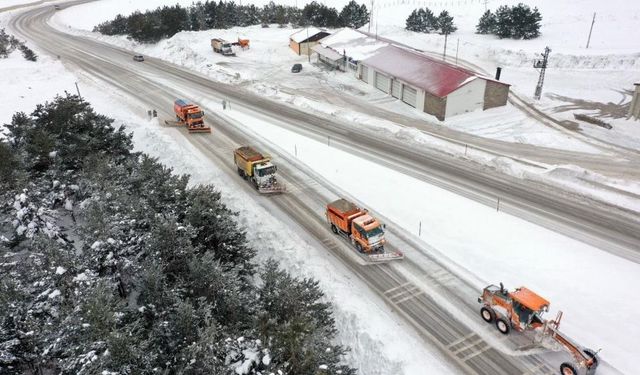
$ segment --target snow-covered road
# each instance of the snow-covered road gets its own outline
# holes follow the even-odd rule
[[[579,325],[589,323],[592,317],[600,317],[610,311],[603,311],[601,306],[619,306],[625,303],[621,311],[616,309],[616,321],[629,320],[630,306],[623,293],[608,293],[609,305],[601,303],[601,296],[597,295],[598,306],[592,301],[565,299],[573,292],[580,297],[593,297],[593,294],[582,295],[583,282],[590,275],[606,275],[609,269],[620,270],[621,282],[634,284],[638,281],[632,276],[639,273],[629,263],[608,257],[600,251],[586,247],[573,248],[574,242],[510,218],[505,219],[502,213],[489,213],[485,207],[466,202],[461,197],[449,196],[419,181],[406,180],[407,176],[397,176],[379,166],[367,164],[366,160],[358,160],[349,155],[341,155],[334,149],[325,149],[323,144],[316,144],[291,132],[287,133],[262,123],[254,116],[243,118],[242,112],[232,112],[234,118],[244,123],[258,126],[251,129],[272,142],[277,141],[281,149],[291,152],[291,144],[300,146],[298,158],[312,168],[387,217],[399,226],[411,232],[416,230],[416,222],[425,221],[422,234],[429,242],[436,241],[434,246],[449,256],[483,280],[492,281],[497,275],[515,284],[523,283],[522,279],[530,280],[529,287],[537,287],[542,294],[549,289],[548,297],[554,291],[553,305],[567,311],[565,326],[570,328],[569,319],[577,323],[575,330],[576,335],[584,334]],[[147,147],[167,160],[181,164],[199,154],[193,147],[181,142],[174,129],[166,129],[160,133],[138,118],[134,120],[149,128],[142,139],[138,138],[138,145],[148,138],[154,139]],[[633,354],[623,349],[637,347],[637,343],[630,341],[621,342],[619,337],[609,337],[601,331],[592,331],[597,337],[583,337],[586,343],[602,344],[602,336],[612,349],[611,358],[607,353],[606,360],[622,369],[631,364]],[[497,229],[498,233],[492,233],[499,239],[506,231],[499,230],[506,228],[513,237],[494,250],[490,241],[482,240],[481,232]],[[274,242],[283,241],[282,233],[288,233],[285,227],[267,229],[265,236]],[[575,284],[566,279],[566,261],[585,272],[574,273]],[[298,267],[302,273],[309,272],[307,254],[303,253],[293,268]],[[409,204],[397,204],[396,198],[391,205],[389,197],[397,198],[397,186],[402,186],[402,192]],[[338,266],[334,263],[328,263],[310,272],[313,274],[324,273]],[[345,281],[343,293],[339,298],[351,298],[351,283]],[[239,198],[242,212],[248,210],[246,202],[251,200],[249,194]],[[565,306],[566,301],[571,304],[586,303],[581,310],[573,311]],[[374,302],[382,312],[386,306],[377,301],[376,297],[371,295],[364,302]],[[172,142],[179,144],[176,151],[181,157],[169,156],[166,150],[173,149]],[[416,358],[403,358],[396,369],[404,368]],[[231,191],[235,191],[234,183],[224,179],[221,174],[214,176],[225,182]],[[532,246],[531,242],[552,243],[549,249]],[[437,367],[431,369],[436,372],[445,371],[446,366],[436,359]],[[299,251],[297,241],[285,254],[289,256]],[[383,176],[387,182],[365,182],[372,177]],[[207,174],[199,168],[194,168],[196,174],[206,180]],[[372,327],[344,332],[360,332],[355,334],[360,339],[363,332]],[[165,134],[164,142],[154,138],[152,134]],[[324,155],[320,163],[307,155]],[[557,284],[569,284],[564,295]],[[393,373],[393,366],[383,368],[381,373]],[[330,278],[324,282],[330,285],[341,282]],[[349,279],[349,271],[343,268],[340,274]],[[475,231],[472,227],[479,222],[486,223]],[[590,290],[598,290],[596,285],[586,283]],[[496,252],[495,256],[487,256],[487,249]],[[351,165],[355,169],[345,169],[344,164]],[[363,351],[371,350],[369,345],[364,345]],[[122,106],[117,102],[109,103],[116,107]],[[463,219],[470,219],[471,223],[464,224]],[[608,264],[606,270],[602,270],[602,264]],[[594,316],[584,316],[589,310]],[[476,237],[480,243],[475,250]],[[265,218],[259,217],[252,225]],[[466,233],[455,233],[463,228]],[[548,282],[537,277],[548,277]],[[211,107],[218,101],[212,99]],[[362,282],[354,288],[363,287]],[[386,364],[394,362],[387,358]],[[204,169],[212,168],[208,163]],[[429,356],[428,360],[434,360],[434,356]],[[274,233],[281,233],[274,239]]]

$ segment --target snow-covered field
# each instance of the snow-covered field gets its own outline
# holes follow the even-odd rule
[[[634,82],[640,81],[640,49],[637,44],[640,32],[635,26],[640,18],[640,9],[627,0],[615,0],[608,2],[567,0],[559,3],[551,0],[539,0],[534,3],[543,15],[542,36],[534,40],[518,41],[475,34],[475,24],[485,8],[485,2],[479,0],[451,1],[428,1],[382,0],[375,3],[372,31],[377,31],[379,35],[422,49],[439,53],[443,50],[444,40],[440,35],[415,33],[404,30],[405,18],[416,7],[426,6],[437,13],[446,8],[453,14],[459,30],[449,38],[448,55],[453,62],[456,55],[493,75],[497,65],[503,67],[502,80],[513,85],[512,90],[530,102],[539,75],[532,65],[546,45],[552,48],[543,99],[537,103],[538,107],[553,112],[558,119],[574,121],[573,112],[602,115],[615,126],[613,130],[605,131],[593,125],[580,123],[581,130],[586,134],[634,148],[640,148],[640,126],[624,117]],[[293,62],[304,61],[287,50],[288,37],[294,30],[267,30],[250,28],[223,30],[199,33],[181,33],[170,40],[154,46],[139,46],[120,37],[120,45],[197,69],[214,76],[239,73],[242,80],[254,78],[250,68],[244,63],[260,61],[265,65],[281,65],[285,71]],[[517,142],[538,144],[567,149],[581,149],[574,142],[524,116],[509,105],[506,110],[472,114],[474,121],[453,117],[444,122],[446,126],[483,136]],[[74,7],[57,15],[59,23],[86,31],[120,13],[127,14],[134,10],[150,8],[172,1],[125,1],[107,0],[96,4]],[[233,40],[240,34],[251,37],[253,48],[271,51],[267,60],[255,60],[259,53],[241,53],[241,63],[212,55],[207,40],[214,35]],[[343,74],[330,78],[335,87],[353,86],[356,91],[363,91],[364,99],[375,100],[383,95]],[[395,101],[379,103],[383,108],[415,115],[435,122],[433,117],[418,113]],[[590,47],[586,49],[586,39],[594,11],[597,15]],[[487,1],[488,9],[494,9],[503,4],[512,5],[520,1]],[[346,1],[334,0],[326,4],[340,9]],[[282,80],[265,80],[268,86],[282,86]],[[98,10],[88,17],[84,7]],[[575,104],[570,111],[563,110],[563,105]],[[119,38],[105,38],[113,43]],[[214,64],[228,63],[222,68]],[[514,124],[519,124],[516,131],[512,130]]]
[[[300,277],[312,277],[319,280],[328,301],[334,305],[334,316],[339,330],[338,343],[353,348],[346,360],[364,374],[417,374],[425,371],[435,374],[454,374],[454,370],[408,326],[390,311],[382,299],[375,295],[338,260],[328,255],[322,244],[310,242],[294,234],[286,224],[257,202],[254,195],[236,187],[235,182],[216,165],[211,162],[174,129],[163,127],[133,113],[144,113],[145,109],[101,86],[89,78],[66,70],[60,62],[42,55],[36,63],[27,62],[16,52],[8,59],[0,59],[0,76],[17,78],[3,82],[3,94],[0,103],[0,125],[9,122],[16,111],[33,112],[36,104],[45,102],[64,90],[75,93],[75,82],[78,80],[82,96],[91,103],[96,111],[116,119],[116,125],[123,124],[133,133],[135,149],[150,154],[179,173],[191,174],[191,184],[214,183],[221,192],[226,205],[239,213],[239,221],[242,226],[256,228],[248,232],[248,238],[253,247],[262,251],[258,255],[258,262],[274,257],[294,275]],[[7,14],[0,14],[0,28],[6,21]]]
[[[424,145],[455,155],[464,152],[464,147],[455,147],[419,132],[412,132],[390,121],[386,121],[362,112],[360,108],[352,103],[345,103],[344,96],[352,96],[354,101],[372,102],[391,113],[396,112],[432,121],[431,116],[416,111],[345,73],[328,71],[321,66],[306,63],[306,58],[296,55],[288,48],[287,39],[294,29],[273,27],[264,29],[259,26],[195,32],[182,32],[167,40],[154,44],[138,44],[122,36],[109,37],[90,32],[94,25],[110,18],[119,12],[126,13],[147,6],[155,6],[160,3],[106,1],[81,5],[57,13],[52,20],[61,29],[118,45],[146,55],[157,57],[203,73],[217,80],[242,85],[256,92],[308,110],[330,115],[379,130],[382,136],[410,137]],[[542,125],[509,104],[505,107],[453,117],[445,122],[447,126],[484,136],[517,143],[527,143],[562,149],[593,153],[601,152],[589,144],[571,137],[565,133]],[[497,157],[479,152],[465,152],[465,156],[512,175],[551,183],[631,209],[638,208],[638,199],[614,192],[620,188],[635,193],[640,192],[637,184],[603,177],[570,165],[544,165],[534,168],[503,157]],[[235,41],[239,36],[251,38],[252,48],[246,51],[237,50],[238,57],[230,58],[211,52],[209,41],[213,36]],[[396,26],[387,26],[401,34],[398,39],[417,44],[426,36],[407,32]],[[290,65],[301,61],[304,66],[303,73],[295,75],[290,74]],[[633,133],[622,138],[627,145],[634,145]],[[440,37],[427,34],[427,39]],[[90,11],[91,17],[82,17]],[[640,136],[640,126],[635,130]],[[593,132],[605,132],[594,128]],[[604,184],[610,188],[601,189]]]
[[[599,250],[384,168],[326,146],[252,118],[243,121],[254,131],[291,153],[295,146],[299,159],[343,189],[409,232],[417,236],[418,223],[422,222],[422,239],[479,278],[492,283],[503,281],[509,286],[526,285],[552,300],[552,308],[564,310],[563,330],[583,344],[603,349],[602,358],[625,373],[633,374],[640,344],[640,324],[636,323],[639,305],[631,290],[640,282],[640,266],[620,259]],[[80,79],[82,93],[98,110],[131,125],[138,148],[160,158],[180,172],[193,174],[193,183],[218,181],[228,205],[239,212],[242,224],[274,223],[251,236],[255,244],[271,243],[269,251],[259,256],[275,256],[295,273],[319,279],[330,300],[337,305],[336,317],[340,326],[340,341],[355,348],[350,359],[365,374],[390,374],[447,373],[452,371],[404,325],[394,320],[388,309],[338,262],[296,236],[291,237],[285,227],[262,206],[246,203],[254,198],[233,188],[233,182],[213,164],[192,163],[199,152],[168,129],[134,116],[89,81]],[[506,67],[504,79],[513,82],[517,91],[527,94],[535,84],[535,71],[526,67],[527,59],[549,44],[566,55],[565,62],[577,57],[578,70],[558,62],[557,73],[550,72],[546,91],[566,96],[577,95],[596,101],[613,101],[615,89],[628,79],[640,80],[638,63],[632,61],[640,34],[637,26],[640,10],[629,6],[632,2],[616,0],[601,4],[594,1],[537,2],[545,19],[542,39],[523,42],[503,41],[473,34],[472,26],[484,9],[483,1],[415,2],[416,6],[428,6],[437,12],[441,3],[453,13],[460,27],[460,57],[490,69],[498,62]],[[169,59],[227,81],[254,81],[267,74],[275,81],[287,76],[291,62],[302,58],[277,52],[287,51],[286,41],[291,29],[247,29],[182,34],[154,46],[137,46],[122,38],[109,38],[143,53]],[[20,69],[22,80],[12,79],[5,93],[16,96],[0,102],[0,123],[6,122],[15,110],[31,110],[33,105],[64,89],[74,92],[76,78],[56,61],[45,58],[30,66],[15,54],[10,60],[0,60],[0,71],[12,73]],[[58,12],[56,23],[88,29],[120,12],[125,13],[153,3],[109,0]],[[441,36],[409,34],[400,28],[413,5],[381,1],[377,31],[387,36],[438,49]],[[545,143],[558,134],[527,124],[525,134],[519,134],[503,121],[490,126],[480,122],[469,130],[502,139],[519,139],[525,143]],[[215,34],[234,40],[241,33],[249,33],[254,48],[245,54],[239,53],[242,63],[226,66],[222,57],[211,54],[207,40]],[[327,80],[337,90],[349,87],[363,92],[364,97],[383,100],[383,95],[350,81],[346,75],[324,72],[316,67],[305,65],[306,76],[303,82],[294,83],[295,88],[313,90],[313,80]],[[274,87],[272,82],[254,82],[254,87],[272,95],[291,96],[287,87]],[[591,49],[582,48],[593,10],[599,13]],[[566,174],[589,174],[567,166],[549,172],[561,177]],[[328,157],[348,158],[350,162],[336,170],[335,163],[326,163]],[[445,124],[461,128],[470,124],[462,118]],[[586,61],[602,61],[601,71],[584,65]],[[406,111],[395,103],[382,104],[393,111]],[[554,107],[558,102],[544,99],[542,106]],[[312,99],[303,99],[298,104],[314,106]],[[397,195],[396,186],[404,186],[403,198]],[[320,101],[330,100],[330,93],[321,93]],[[232,111],[237,120],[247,114]],[[571,147],[571,143],[563,141],[555,145]],[[336,110],[329,101],[324,110]],[[376,176],[376,182],[367,183],[369,176]],[[259,71],[266,63],[272,69]],[[490,110],[481,116],[494,116]],[[601,58],[612,54],[621,57]],[[635,191],[637,186],[625,185]]]

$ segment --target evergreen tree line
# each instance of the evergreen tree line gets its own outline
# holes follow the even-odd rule
[[[428,8],[418,8],[411,13],[406,20],[406,29],[410,31],[426,33],[432,33],[436,32],[442,34],[450,34],[458,30],[453,21],[453,17],[445,9],[437,16]]]
[[[355,374],[355,370],[341,363],[346,349],[332,343],[336,330],[330,305],[321,301],[323,294],[315,280],[294,278],[271,261],[258,267],[253,260],[256,250],[248,245],[243,231],[213,185],[188,187],[189,176],[179,176],[145,154],[133,152],[131,136],[113,126],[113,120],[94,112],[89,103],[69,94],[37,107],[32,114],[15,113],[4,140],[0,140],[0,373],[123,374],[317,374],[322,365],[328,373]]]
[[[16,50],[16,49],[20,51],[25,59],[29,61],[37,61],[37,56],[34,51],[27,47],[25,43],[20,41],[12,35],[6,33],[4,29],[0,29],[0,58],[7,58],[9,54]]]
[[[251,5],[239,5],[232,1],[227,2],[219,1],[196,2],[185,9],[179,5],[158,7],[157,9],[144,12],[136,12],[128,16],[119,15],[114,19],[100,24],[93,29],[105,35],[128,35],[136,41],[148,43],[154,43],[162,39],[170,37],[181,31],[189,30],[193,31],[213,29],[224,29],[236,26],[247,26],[261,24],[297,25],[323,27],[346,27],[359,28],[368,22],[369,12],[364,4],[359,5],[353,0],[344,7],[339,14],[336,9],[314,1],[306,5],[303,9],[277,4],[272,1],[261,8]]]
[[[482,15],[476,28],[476,32],[480,34],[492,34],[496,35],[500,38],[527,39],[532,39],[540,36],[540,24],[542,17],[537,8],[532,9],[528,6],[521,3],[512,7],[504,6],[500,6],[493,14],[489,9]]]

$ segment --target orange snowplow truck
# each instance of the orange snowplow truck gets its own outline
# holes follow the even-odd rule
[[[359,254],[364,255],[367,260],[376,261],[381,261],[404,258],[401,252],[397,252],[390,253],[385,251],[384,246],[386,242],[384,235],[384,225],[367,213],[367,211],[344,199],[339,199],[328,204],[326,210],[326,217],[331,227],[332,232],[349,239]]]
[[[549,301],[523,286],[512,291],[508,291],[500,282],[500,286],[492,285],[485,287],[478,301],[482,306],[480,310],[481,317],[488,323],[494,323],[499,332],[506,335],[513,329],[524,333],[533,332],[538,334],[536,340],[542,343],[546,340],[551,340],[561,345],[573,357],[573,361],[563,362],[560,366],[560,375],[577,375],[581,374],[594,375],[599,364],[598,352],[581,346],[559,331],[560,320],[563,314],[560,310],[555,320],[547,320],[542,315],[549,310]]]
[[[190,133],[210,133],[211,129],[204,124],[204,113],[196,104],[189,103],[182,99],[177,99],[174,103],[174,111],[176,115],[176,119],[180,125],[185,125]]]

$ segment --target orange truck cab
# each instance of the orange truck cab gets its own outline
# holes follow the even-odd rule
[[[360,253],[384,252],[384,246],[385,242],[384,233],[384,225],[367,213],[367,211],[344,199],[340,199],[327,204],[326,215],[332,231],[336,234],[340,234],[350,239],[352,243]]]
[[[538,328],[544,324],[543,314],[548,311],[550,302],[524,286],[516,289],[510,292],[502,286],[490,285],[483,290],[483,295],[477,300],[484,306],[481,312],[483,318],[489,322],[502,316],[510,326],[518,331],[524,331]]]
[[[175,112],[177,121],[186,125],[190,132],[196,131],[209,132],[212,130],[204,124],[204,112],[196,105],[188,102],[182,99],[177,99],[174,103],[174,112]]]

